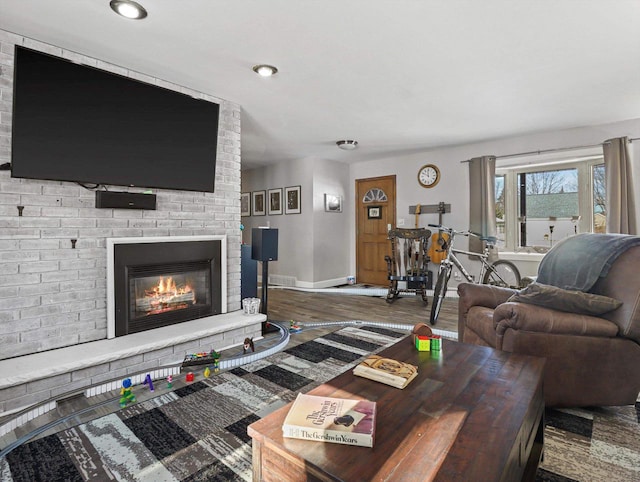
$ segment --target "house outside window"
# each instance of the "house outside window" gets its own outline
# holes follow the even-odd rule
[[[498,243],[499,249],[507,251],[545,252],[562,239],[579,233],[590,232],[604,232],[606,223],[604,168],[602,156],[592,156],[582,159],[547,160],[539,162],[530,159],[527,165],[497,166],[495,190],[496,196],[496,219]]]

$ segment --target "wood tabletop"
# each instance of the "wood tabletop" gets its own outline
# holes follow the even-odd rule
[[[430,480],[440,481],[461,480],[521,480],[532,455],[537,467],[541,442],[544,405],[542,391],[544,359],[498,351],[493,349],[444,340],[441,352],[418,352],[406,338],[379,354],[418,366],[418,376],[403,390],[353,375],[351,369],[313,390],[309,394],[345,398],[369,399],[378,403],[375,444],[370,448],[283,438],[281,426],[290,406],[285,406],[249,426],[248,433],[253,438],[254,480],[342,480],[346,481],[391,480],[397,481]]]

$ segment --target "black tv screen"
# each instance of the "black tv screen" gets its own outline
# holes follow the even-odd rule
[[[219,105],[211,102],[195,99],[190,96],[21,47],[16,46],[15,57],[11,177],[68,181],[91,184],[105,184],[210,192],[214,192]]]

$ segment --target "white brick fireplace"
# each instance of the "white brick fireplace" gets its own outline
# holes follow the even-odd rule
[[[187,351],[201,347],[198,339],[182,339],[178,346],[159,342],[144,351],[114,359],[103,359],[72,370],[64,363],[65,357],[89,351],[81,348],[113,341],[107,339],[107,238],[172,238],[182,236],[220,236],[226,238],[226,272],[223,297],[226,301],[229,313],[221,316],[226,319],[240,308],[240,106],[224,100],[73,52],[0,30],[0,165],[11,161],[11,125],[14,44],[21,45],[205,99],[220,104],[215,193],[177,191],[157,189],[157,210],[115,209],[95,209],[95,193],[74,183],[10,178],[10,171],[0,170],[0,414],[76,389],[179,358]],[[207,343],[231,344],[260,331],[260,319],[255,326],[234,331],[228,340],[209,332]],[[32,370],[28,379],[23,376],[31,360],[45,360],[44,364]],[[119,341],[105,349],[116,354]],[[142,191],[116,186],[117,191]]]

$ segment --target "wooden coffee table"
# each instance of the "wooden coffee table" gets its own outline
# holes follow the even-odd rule
[[[253,481],[307,480],[354,481],[392,480],[397,481],[501,481],[534,480],[543,447],[544,405],[542,386],[544,359],[498,351],[493,349],[444,340],[441,352],[418,352],[406,338],[380,353],[385,356],[417,365],[419,374],[405,389],[401,390],[353,375],[351,370],[312,390],[310,394],[343,398],[369,399],[377,402],[376,440],[373,448],[282,438],[282,423],[291,405],[285,406],[249,426],[248,433],[253,439]]]

